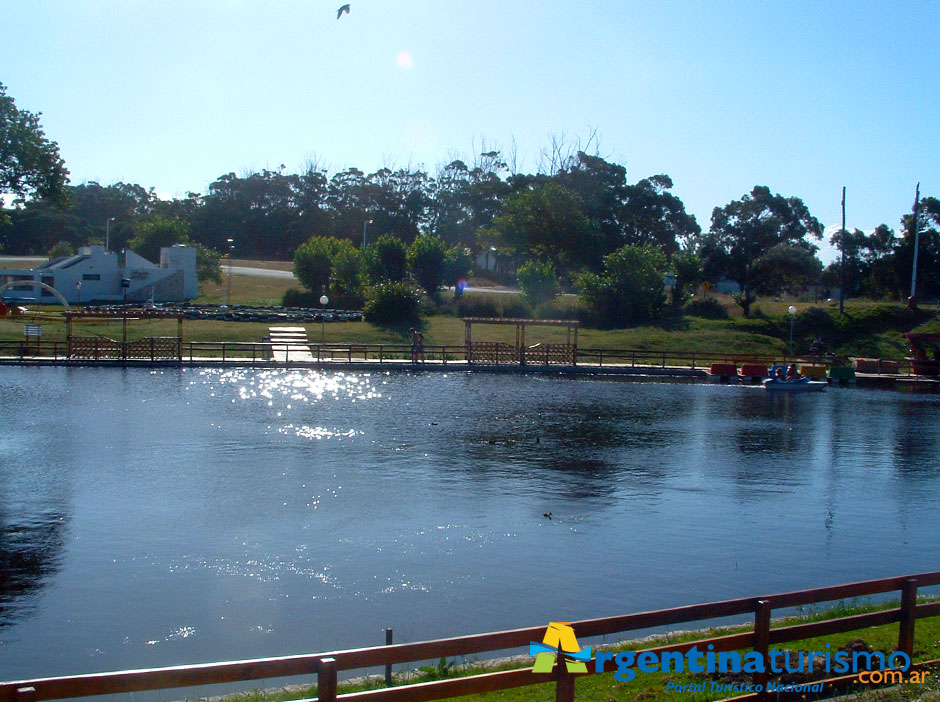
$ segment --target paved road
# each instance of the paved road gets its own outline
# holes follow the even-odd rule
[[[274,278],[289,279],[293,279],[295,275],[290,271],[285,271],[273,269],[239,266],[229,266],[223,265],[221,268],[224,274],[230,272],[234,275],[243,275]]]
[[[221,267],[224,274],[230,272],[234,275],[242,275],[273,278],[284,279],[294,279],[294,274],[290,271],[286,271],[243,266],[231,266],[223,265]],[[471,287],[465,289],[466,292],[472,292],[502,294],[511,294],[518,293],[518,290],[504,287]],[[453,287],[449,287],[448,290],[453,291]]]

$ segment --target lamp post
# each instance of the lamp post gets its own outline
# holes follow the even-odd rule
[[[319,299],[320,302],[324,309],[321,315],[321,343],[325,343],[325,306],[329,303],[329,299],[324,293]]]
[[[364,251],[366,247],[366,237],[367,225],[371,223],[374,220],[366,219],[363,224],[363,231],[362,250]]]
[[[81,281],[76,281],[75,286],[77,297],[77,304],[81,304],[81,289],[82,285]]]
[[[109,245],[109,238],[110,222],[114,220],[114,217],[108,217],[106,221],[106,252],[110,252]]]
[[[232,266],[231,261],[231,255],[234,249],[234,241],[231,237],[227,239],[228,250],[225,254],[224,258],[228,261],[226,285],[224,297],[223,305],[227,307],[231,292],[231,270]]]
[[[123,294],[122,317],[122,356],[125,361],[127,358],[127,291],[130,285],[130,280],[127,278],[121,278],[121,285]]]
[[[795,316],[798,309],[792,305],[788,307],[788,311],[790,315],[790,327],[789,350],[789,354],[792,358],[793,354],[793,336]]]

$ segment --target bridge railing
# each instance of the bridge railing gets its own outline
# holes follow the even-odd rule
[[[316,674],[320,702],[417,702],[554,682],[557,700],[573,701],[577,675],[569,674],[565,665],[555,665],[553,673],[533,673],[530,667],[337,695],[340,672],[449,657],[490,653],[528,646],[531,641],[541,641],[547,629],[544,624],[534,627],[427,641],[264,659],[26,680],[0,683],[0,702],[28,702],[197,686]],[[940,585],[940,571],[753,597],[749,597],[576,622],[571,625],[578,639],[626,633],[656,627],[747,615],[754,621],[750,631],[643,649],[639,651],[684,653],[696,645],[704,651],[710,644],[715,652],[752,649],[763,656],[767,668],[770,645],[853,631],[879,625],[898,623],[898,650],[912,657],[916,619],[940,615],[940,602],[917,603],[918,588]],[[894,592],[899,594],[900,606],[872,612],[786,626],[773,627],[772,611],[839,600]],[[764,699],[767,693],[755,693],[732,698],[740,702]],[[847,682],[846,678],[831,678],[822,684],[831,688]],[[602,666],[605,673],[613,671],[615,663],[607,659]]]

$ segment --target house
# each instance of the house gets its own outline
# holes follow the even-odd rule
[[[126,297],[127,301],[142,302],[152,299],[156,302],[189,300],[198,296],[198,281],[196,271],[196,248],[179,245],[161,248],[159,266],[128,249],[123,255],[108,251],[103,245],[81,246],[77,255],[53,259],[34,269],[14,270],[0,270],[0,288],[15,281],[36,281],[56,290],[70,304],[84,301],[117,302],[126,299],[122,280],[127,280]],[[45,287],[21,284],[4,289],[1,297],[36,304],[53,304],[58,302],[56,296]]]

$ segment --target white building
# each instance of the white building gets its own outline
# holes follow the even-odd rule
[[[37,281],[55,289],[70,303],[98,301],[105,302],[118,302],[124,300],[123,278],[130,282],[125,293],[127,301],[142,302],[152,299],[156,302],[189,300],[198,296],[198,281],[196,271],[196,248],[179,245],[161,248],[159,266],[128,249],[123,255],[108,251],[102,245],[82,246],[77,255],[53,259],[34,269],[14,270],[0,270],[0,286],[16,281],[25,280]],[[6,289],[1,297],[35,303],[58,303],[56,297],[49,291],[39,286],[20,285]]]

